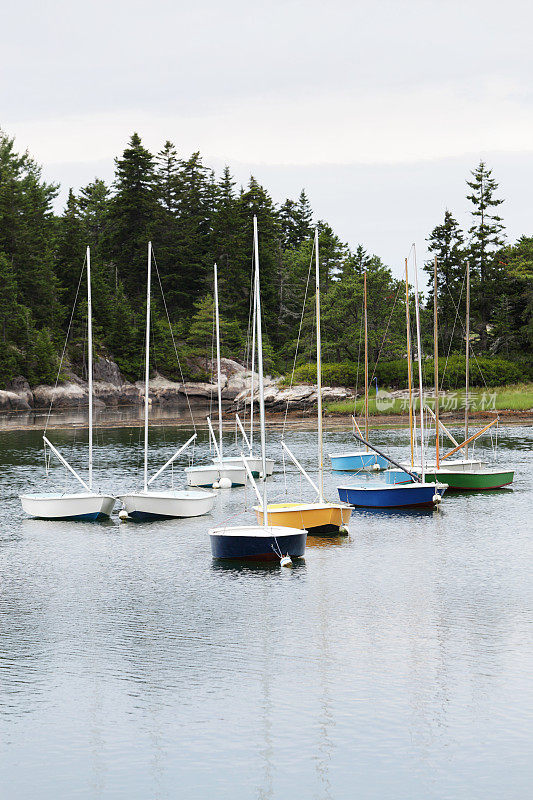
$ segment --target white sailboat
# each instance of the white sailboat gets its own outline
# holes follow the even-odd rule
[[[267,515],[267,481],[263,481],[261,494],[258,489],[246,460],[245,465],[248,476],[262,506],[263,514],[263,525],[229,526],[213,528],[208,531],[213,557],[224,559],[246,559],[269,560],[279,559],[281,563],[290,563],[290,557],[304,556],[307,534],[305,530],[268,524]],[[257,307],[256,321],[257,333],[261,446],[262,472],[266,474],[266,435],[264,397],[262,339],[259,266],[257,247],[257,220],[254,216],[255,266],[255,288]]]
[[[254,477],[263,477],[262,472],[262,456],[254,454],[254,385],[255,351],[256,315],[257,308],[255,292],[253,292],[252,337],[251,360],[250,412],[250,418],[249,437],[247,434],[238,414],[235,415],[236,421],[248,450],[246,458],[249,467]],[[234,456],[223,456],[221,460],[225,464],[237,466],[244,466],[243,455],[236,455]],[[274,463],[274,459],[266,457],[266,477],[273,475]],[[218,459],[214,458],[214,462]]]
[[[210,418],[208,418],[209,431],[214,445],[216,455],[210,464],[191,466],[185,469],[188,486],[195,486],[219,488],[229,488],[246,484],[246,469],[241,456],[236,460],[226,460],[223,455],[222,418],[222,390],[220,344],[220,332],[218,290],[218,278],[217,265],[214,264],[214,290],[217,368],[218,425],[219,430],[218,443],[214,433]]]
[[[87,484],[54,446],[46,436],[46,429],[43,435],[43,442],[84,488],[86,492],[71,493],[63,492],[22,494],[20,498],[23,510],[31,516],[43,519],[67,519],[94,520],[102,516],[110,516],[117,498],[111,495],[98,493],[93,491],[93,371],[92,344],[92,308],[90,248],[87,247],[86,255],[87,269],[88,336],[88,451],[88,480]]]
[[[145,398],[144,441],[144,486],[142,491],[122,494],[119,497],[129,517],[138,521],[172,517],[183,518],[199,516],[210,512],[214,504],[215,493],[200,490],[176,489],[157,491],[148,488],[161,475],[196,438],[196,433],[148,480],[149,417],[149,385],[151,297],[151,268],[152,246],[150,241],[148,247],[146,337],[145,364]]]

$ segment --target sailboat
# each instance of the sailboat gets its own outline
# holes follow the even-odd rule
[[[263,525],[235,526],[226,526],[213,528],[208,531],[213,558],[232,559],[278,560],[283,561],[287,558],[304,556],[308,531],[294,528],[269,524],[267,517],[267,482],[263,479],[262,494],[258,489],[246,460],[245,467],[251,483],[262,505],[263,513]],[[262,471],[266,475],[266,437],[264,392],[262,336],[257,220],[254,215],[255,287],[257,310],[256,317],[259,388],[260,430]]]
[[[368,446],[363,450],[358,450],[345,453],[330,453],[329,456],[331,461],[332,469],[338,471],[358,471],[364,469],[372,469],[376,471],[384,469],[388,466],[388,462],[374,452]],[[367,274],[365,269],[364,276],[364,329],[365,351],[364,359],[365,361],[365,436],[364,438],[367,442],[369,438],[368,389],[368,326],[367,303]],[[353,419],[354,424],[360,434],[360,432],[355,419]]]
[[[269,504],[267,508],[269,522],[286,526],[305,529],[312,534],[337,533],[348,524],[351,513],[351,507],[342,503],[331,503],[324,500],[323,435],[321,348],[319,252],[318,227],[315,231],[315,259],[316,329],[317,371],[318,461],[319,483],[317,487],[313,481],[284,442],[281,443],[285,451],[311,485],[318,495],[318,502],[307,503],[297,502],[289,502]],[[263,520],[263,507],[254,507],[260,524]]]
[[[466,345],[465,376],[465,440],[460,444],[452,437],[455,447],[440,458],[439,439],[438,393],[438,352],[437,329],[437,263],[435,258],[434,277],[434,297],[435,383],[436,409],[434,414],[436,430],[436,462],[426,466],[426,479],[431,482],[442,481],[448,484],[450,491],[477,491],[501,488],[511,484],[514,478],[514,471],[486,467],[484,462],[468,459],[468,445],[498,422],[497,418],[473,435],[469,437],[469,367],[470,345],[470,271],[468,261],[466,267]],[[465,458],[442,463],[459,450],[464,450]],[[419,465],[413,471],[418,471]]]
[[[261,456],[255,455],[253,447],[254,441],[254,383],[255,349],[256,311],[256,301],[255,292],[253,292],[252,338],[251,357],[250,412],[250,418],[249,437],[246,432],[238,414],[235,414],[236,423],[238,426],[248,450],[246,457],[248,465],[254,477],[264,476],[261,474],[262,466],[262,460]],[[244,465],[242,454],[235,456],[223,456],[220,460],[227,465],[233,465],[239,467]],[[266,457],[266,476],[272,476],[274,467],[274,459]],[[215,457],[212,462],[219,460]]]
[[[208,416],[209,433],[214,445],[216,455],[211,464],[189,466],[185,471],[188,486],[195,486],[219,488],[230,488],[234,486],[240,486],[246,484],[246,470],[241,458],[235,463],[224,459],[223,452],[222,388],[220,342],[220,331],[218,289],[218,276],[217,265],[214,264],[214,294],[217,362],[218,425],[219,431],[218,443],[215,436],[210,418]]]
[[[149,382],[150,360],[151,284],[152,245],[149,241],[148,246],[146,327],[145,358],[144,437],[144,486],[142,491],[122,494],[119,497],[128,516],[133,520],[140,521],[164,518],[183,518],[199,516],[210,512],[214,504],[216,494],[200,490],[176,489],[160,491],[150,490],[149,486],[161,475],[196,438],[196,433],[148,480],[149,425]]]
[[[87,484],[49,440],[46,435],[46,429],[43,435],[43,442],[83,487],[86,491],[75,493],[42,493],[22,494],[20,498],[23,510],[31,516],[43,519],[61,519],[94,520],[100,517],[109,517],[113,509],[116,498],[111,495],[98,493],[93,490],[93,368],[92,345],[92,308],[90,248],[87,247],[86,255],[87,271],[88,338],[88,480]]]
[[[447,487],[446,483],[426,481],[424,467],[424,415],[420,413],[420,447],[422,468],[421,477],[383,454],[367,441],[363,442],[399,470],[388,470],[385,474],[385,482],[354,486],[338,486],[339,498],[357,507],[378,508],[421,507],[438,506]],[[424,408],[423,395],[422,363],[417,272],[415,263],[415,299],[419,382],[420,408]],[[408,359],[409,401],[410,413],[411,447],[413,447],[412,398],[410,355],[410,338],[408,292],[406,298]],[[407,260],[406,262],[406,293],[408,290]],[[406,476],[413,481],[406,483]]]

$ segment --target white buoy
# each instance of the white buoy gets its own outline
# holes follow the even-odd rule
[[[128,514],[125,508],[122,508],[119,512],[118,516],[121,521],[125,521],[129,518],[128,515]]]
[[[215,489],[219,489],[220,487],[221,486],[219,481],[217,479],[214,483],[213,481],[212,488]]]
[[[346,535],[346,537],[349,533],[348,527],[344,526],[340,526],[339,529],[339,534],[342,535]]]
[[[437,493],[435,493],[432,499],[433,501],[433,503],[437,504],[437,505],[441,503],[442,499],[442,497]]]
[[[292,567],[293,563],[289,555],[286,555],[280,559],[280,566],[285,567]]]
[[[374,472],[375,471],[379,471],[380,469],[380,467],[378,463],[375,463],[372,468]]]
[[[231,488],[232,484],[232,482],[230,478],[226,477],[222,477],[219,481],[219,487],[223,489],[227,489]]]

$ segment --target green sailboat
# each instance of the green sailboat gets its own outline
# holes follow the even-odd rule
[[[466,270],[466,363],[465,410],[465,435],[464,442],[460,445],[454,440],[455,447],[441,458],[439,450],[439,411],[438,366],[437,311],[437,261],[435,258],[434,281],[434,348],[435,378],[435,411],[434,415],[436,438],[436,463],[426,470],[426,481],[444,483],[448,484],[448,491],[481,491],[501,488],[510,485],[514,480],[514,470],[491,468],[481,468],[478,462],[468,459],[468,445],[475,439],[497,422],[497,419],[469,438],[469,405],[468,401],[469,389],[470,317],[470,275],[468,262]],[[464,460],[448,470],[443,462],[459,450],[464,450]]]

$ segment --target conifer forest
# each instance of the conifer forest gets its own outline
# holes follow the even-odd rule
[[[323,360],[333,383],[351,385],[361,354],[363,274],[367,272],[369,307],[369,362],[380,361],[381,379],[388,385],[402,383],[405,355],[405,286],[377,254],[369,253],[362,244],[351,250],[326,221],[316,219],[305,189],[278,205],[253,176],[245,187],[237,185],[228,166],[218,176],[204,162],[200,153],[185,156],[168,140],[158,153],[149,152],[134,132],[123,153],[116,158],[112,185],[97,178],[79,191],[70,191],[62,214],[53,211],[59,186],[44,182],[40,167],[28,153],[18,152],[15,140],[0,131],[0,388],[6,388],[20,375],[33,384],[54,382],[68,332],[64,364],[83,377],[85,364],[86,312],[83,264],[87,245],[91,248],[95,353],[116,361],[125,379],[139,380],[143,364],[147,242],[152,241],[157,270],[153,300],[153,369],[171,379],[180,379],[166,313],[167,309],[186,379],[205,379],[212,346],[213,316],[213,263],[219,264],[222,354],[241,361],[245,358],[249,325],[253,214],[258,215],[266,360],[271,374],[286,374],[292,367],[312,255],[314,226],[319,225]],[[514,243],[506,239],[503,198],[490,168],[481,161],[465,178],[465,193],[471,207],[471,226],[462,231],[450,208],[426,236],[431,259],[423,266],[428,275],[423,313],[424,349],[431,356],[433,315],[433,257],[437,256],[440,353],[460,361],[464,351],[465,273],[468,261],[471,275],[471,328],[474,352],[492,366],[493,384],[530,379],[533,338],[533,236],[526,232]],[[298,360],[301,369],[313,359],[313,290],[307,293]],[[163,287],[166,310],[158,285]]]

